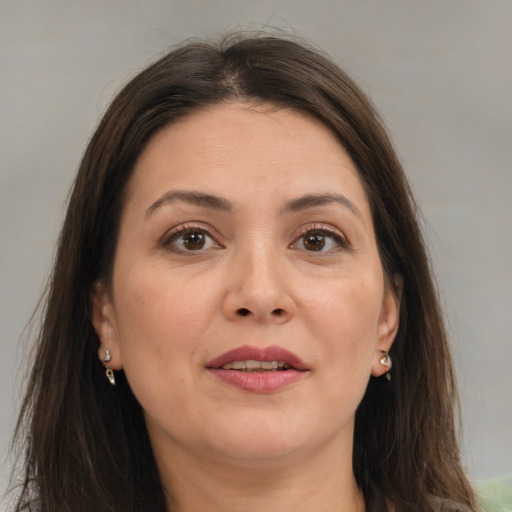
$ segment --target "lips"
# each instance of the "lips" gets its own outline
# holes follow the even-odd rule
[[[242,346],[224,353],[218,357],[206,364],[206,367],[212,369],[221,369],[223,366],[237,362],[250,361],[254,361],[271,363],[274,362],[283,363],[292,369],[303,371],[308,369],[301,359],[291,352],[281,347],[275,346],[271,346],[263,348],[248,346]]]
[[[272,346],[263,348],[247,346],[243,346],[226,352],[208,363],[206,367],[211,373],[224,382],[239,389],[255,393],[265,393],[276,392],[301,379],[308,373],[306,365],[298,356],[287,350],[277,346]]]

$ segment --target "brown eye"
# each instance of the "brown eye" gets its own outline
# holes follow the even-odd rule
[[[291,246],[291,248],[304,250],[310,252],[328,252],[346,247],[347,245],[344,239],[338,234],[326,229],[313,229],[306,232],[295,241]]]
[[[192,231],[182,235],[182,241],[181,245],[188,250],[199,250],[205,247],[206,239],[204,233],[196,231]]]
[[[303,242],[304,246],[307,250],[314,251],[319,251],[324,248],[326,243],[324,235],[320,233],[313,233],[304,235]]]
[[[210,235],[205,230],[190,228],[192,229],[183,229],[174,233],[164,241],[164,246],[170,251],[182,253],[206,250],[220,247]]]

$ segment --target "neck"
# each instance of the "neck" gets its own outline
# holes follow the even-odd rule
[[[278,464],[273,461],[253,461],[249,464],[241,462],[221,463],[217,460],[209,460],[204,457],[195,459],[188,454],[175,452],[172,459],[163,460],[157,457],[158,463],[169,511],[176,512],[259,512],[307,512],[362,512],[366,510],[362,493],[357,486],[353,473],[351,452],[332,450],[332,447],[321,449],[307,458],[280,460]]]

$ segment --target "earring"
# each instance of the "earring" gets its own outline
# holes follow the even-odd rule
[[[113,370],[111,368],[107,368],[105,373],[111,385],[114,386],[115,384],[115,378]],[[107,348],[105,351],[105,356],[103,360],[104,363],[108,363],[111,361],[111,357],[110,350]]]
[[[392,363],[391,358],[388,353],[387,351],[382,351],[383,355],[380,359],[379,361],[382,365],[386,367],[385,374],[386,379],[391,382],[391,377],[390,373],[389,373],[392,367]]]
[[[109,381],[112,386],[115,386],[116,382],[115,383],[115,378],[113,370],[111,368],[107,368],[106,371],[106,375]]]

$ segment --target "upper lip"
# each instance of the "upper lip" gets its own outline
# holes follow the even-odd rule
[[[241,361],[250,360],[271,362],[272,361],[281,361],[298,370],[306,370],[308,369],[302,360],[296,355],[288,350],[278,346],[259,347],[249,346],[241,346],[224,353],[210,361],[206,364],[206,368],[219,369],[228,363],[236,361]]]

